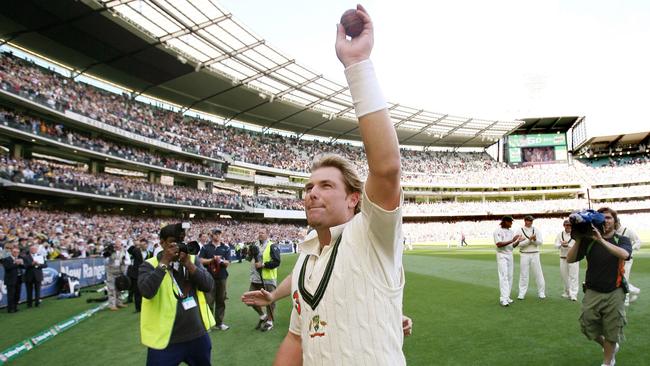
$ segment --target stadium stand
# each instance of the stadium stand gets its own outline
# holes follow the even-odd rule
[[[176,147],[178,154],[125,140],[101,131],[88,131],[82,124],[70,122],[70,116],[59,119],[9,103],[0,109],[0,128],[15,130],[63,145],[69,149],[122,159],[128,169],[143,171],[157,168],[164,173],[212,181],[240,179],[236,169],[228,170],[218,162],[228,161],[231,167],[253,168],[255,179],[235,189],[218,190],[218,186],[210,186],[214,193],[205,190],[190,181],[182,186],[163,185],[147,179],[94,171],[82,163],[72,166],[40,160],[2,157],[2,178],[19,183],[53,187],[114,197],[192,206],[239,210],[260,209],[302,211],[301,182],[289,184],[289,191],[257,193],[257,185],[277,185],[273,178],[258,174],[266,168],[274,168],[303,177],[314,155],[324,152],[335,152],[355,161],[359,167],[364,166],[364,151],[359,147],[350,143],[326,142],[273,133],[263,133],[219,124],[134,100],[128,94],[118,94],[81,82],[75,81],[4,51],[0,57],[0,88],[7,93],[19,96],[60,112],[70,111],[136,135]],[[537,213],[561,213],[586,205],[586,190],[597,203],[618,200],[615,206],[636,209],[650,208],[647,201],[650,178],[650,161],[647,156],[574,160],[572,164],[565,163],[515,167],[495,160],[484,152],[430,151],[403,148],[403,179],[407,201],[405,209],[406,216],[419,217],[466,215],[494,215],[530,211]],[[454,196],[472,195],[474,200],[448,200]],[[491,200],[489,194],[506,197],[512,193],[510,199]],[[179,152],[196,154],[190,157]]]

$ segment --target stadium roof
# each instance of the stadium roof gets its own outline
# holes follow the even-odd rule
[[[525,122],[517,128],[513,133],[513,134],[547,133],[566,132],[578,122],[585,117],[571,116],[560,116],[558,117],[521,118]]]
[[[580,150],[580,156],[592,149],[595,150],[600,150],[613,149],[612,154],[619,152],[616,148],[625,146],[641,152],[644,150],[648,149],[650,142],[650,131],[632,133],[592,137],[586,140],[575,148]]]
[[[143,94],[176,104],[185,110],[190,109],[259,125],[265,128],[293,131],[299,135],[310,134],[338,139],[361,140],[348,88],[304,67],[270,46],[212,0],[112,0],[52,1],[22,0],[9,2],[0,7],[0,38],[76,69],[76,75],[89,74],[131,89],[136,95]],[[389,103],[390,116],[396,128],[400,143],[408,145],[458,147],[485,147],[521,125],[522,121],[499,121],[455,116]]]

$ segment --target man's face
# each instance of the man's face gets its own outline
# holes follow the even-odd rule
[[[512,225],[512,221],[504,220],[501,224],[503,228],[510,229]]]
[[[212,242],[215,244],[219,244],[221,241],[221,233],[213,233],[212,236]]]
[[[306,186],[306,192],[304,200],[304,204],[308,223],[312,228],[328,228],[342,224],[348,221],[354,214],[354,208],[360,199],[360,193],[348,193],[343,178],[342,174],[339,169],[332,167],[323,167],[312,172],[310,179]]]
[[[11,250],[12,256],[14,257],[18,257],[20,252],[19,248],[15,247],[14,246]]]
[[[266,230],[260,230],[258,234],[258,239],[262,242],[266,241],[268,238],[268,232],[267,234]]]
[[[524,220],[525,226],[529,228],[532,226],[533,222],[532,220]]]
[[[36,254],[38,251],[38,247],[34,246],[31,246],[29,250],[32,255]]]
[[[146,250],[148,247],[148,243],[145,241],[143,240],[139,242],[139,249],[142,250]]]
[[[613,216],[610,212],[604,212],[603,214],[605,218],[604,228],[604,232],[607,233],[612,232],[615,228],[615,220]]]
[[[167,250],[169,247],[174,246],[180,241],[176,240],[178,239],[173,237],[169,237],[161,241],[160,244],[162,246],[163,250]]]
[[[569,223],[568,223],[564,224],[564,226],[565,232],[570,233],[572,228],[571,224]]]

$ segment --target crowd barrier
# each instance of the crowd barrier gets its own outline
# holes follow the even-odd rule
[[[85,258],[65,260],[57,260],[47,261],[47,268],[43,268],[43,280],[41,290],[41,298],[56,295],[58,292],[58,280],[60,272],[78,278],[82,288],[98,284],[104,282],[106,277],[105,266],[105,258],[101,257],[94,257],[92,258]],[[0,308],[7,307],[7,290],[4,282],[5,272],[4,267],[0,265]],[[25,285],[23,282],[21,293],[20,302],[26,301],[26,290]]]

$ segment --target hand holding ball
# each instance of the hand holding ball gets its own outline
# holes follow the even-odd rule
[[[344,12],[340,20],[340,24],[344,27],[346,35],[352,38],[359,36],[362,32],[364,28],[364,23],[362,18],[357,15],[357,9],[350,9]]]

